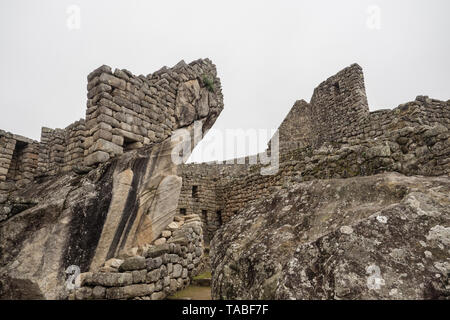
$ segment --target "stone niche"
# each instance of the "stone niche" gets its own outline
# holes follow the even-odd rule
[[[21,187],[32,181],[34,176],[35,170],[37,166],[38,150],[38,143],[30,139],[2,131],[0,131],[0,191],[7,191],[17,187]]]

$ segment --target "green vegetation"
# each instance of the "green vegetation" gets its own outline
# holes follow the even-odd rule
[[[198,275],[193,278],[194,280],[199,279],[211,279],[212,276],[210,271],[208,271],[203,273],[202,273]]]
[[[214,83],[214,79],[211,77],[205,74],[204,76],[203,74],[202,81],[203,83],[208,90],[208,91],[213,92],[215,91]]]

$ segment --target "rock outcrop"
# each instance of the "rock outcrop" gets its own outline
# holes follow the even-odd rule
[[[385,173],[374,176],[312,181],[285,185],[269,197],[252,204],[218,231],[211,244],[211,252],[213,276],[212,287],[214,299],[438,299],[450,297],[450,180],[448,176],[436,177],[407,177],[397,173]]]

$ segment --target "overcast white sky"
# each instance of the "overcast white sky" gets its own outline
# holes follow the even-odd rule
[[[39,140],[41,126],[64,128],[72,122],[85,116],[87,74],[102,64],[128,69],[137,75],[151,73],[165,65],[172,66],[182,59],[188,62],[196,59],[209,57],[217,66],[222,83],[225,100],[225,108],[215,125],[216,129],[239,128],[277,128],[296,100],[303,99],[309,101],[315,87],[322,81],[355,61],[364,68],[367,93],[371,110],[390,108],[411,100],[421,94],[444,100],[450,99],[450,18],[450,0],[426,0],[264,1],[194,1],[128,1],[1,0],[0,5],[0,101],[1,105],[0,128]],[[68,14],[67,9],[71,4],[80,7],[80,29],[71,29],[67,27]],[[376,10],[368,11],[373,4],[380,9],[380,28],[377,29]]]

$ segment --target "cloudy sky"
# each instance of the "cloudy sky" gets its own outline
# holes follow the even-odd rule
[[[136,74],[148,74],[165,65],[172,66],[182,59],[188,62],[196,59],[209,57],[217,66],[225,98],[225,108],[216,124],[217,129],[244,129],[277,128],[296,100],[301,99],[309,100],[315,86],[341,69],[355,62],[364,68],[367,93],[371,110],[393,108],[401,103],[413,100],[420,94],[444,100],[450,99],[450,18],[450,0],[385,0],[258,1],[187,1],[39,0],[1,0],[0,5],[0,101],[1,105],[0,128],[39,140],[41,126],[63,128],[78,119],[84,117],[86,100],[86,75],[101,64],[127,69]],[[79,9],[80,25],[74,19]],[[232,154],[224,154],[223,158],[229,158]],[[260,147],[265,145],[266,141],[260,141]]]

